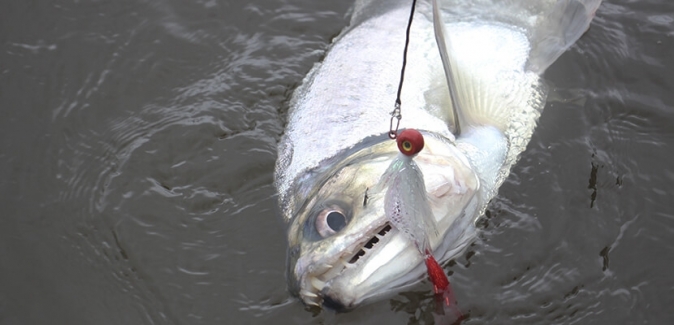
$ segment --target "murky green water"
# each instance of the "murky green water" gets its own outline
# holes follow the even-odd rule
[[[285,229],[276,207],[275,191],[271,184],[278,137],[283,131],[287,95],[320,58],[332,38],[347,24],[349,2],[281,1],[8,1],[0,6],[0,324],[118,324],[413,323],[431,321],[432,302],[427,284],[347,314],[308,311],[285,291]],[[469,315],[464,324],[503,323],[542,324],[670,324],[674,319],[669,307],[674,303],[674,204],[671,199],[674,176],[674,60],[674,3],[659,1],[611,1],[603,3],[589,32],[545,73],[552,93],[533,139],[481,223],[482,233],[467,253],[446,266],[461,308]]]

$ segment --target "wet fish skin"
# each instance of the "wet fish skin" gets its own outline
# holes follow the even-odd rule
[[[316,65],[293,95],[287,128],[280,145],[275,180],[284,217],[289,221],[288,283],[290,291],[308,305],[325,305],[337,310],[348,310],[413,284],[425,275],[423,260],[412,243],[386,221],[382,189],[376,189],[379,179],[397,153],[395,142],[388,140],[386,134],[400,70],[405,27],[409,13],[408,1],[357,1],[350,26],[335,39],[323,62]],[[530,138],[545,101],[545,90],[538,76],[586,30],[600,0],[510,1],[506,5],[500,1],[479,0],[475,1],[442,1],[442,19],[448,35],[446,50],[456,68],[454,74],[446,77],[435,38],[430,4],[419,2],[412,30],[405,84],[402,95],[402,128],[416,128],[424,134],[426,146],[415,160],[423,174],[439,236],[429,238],[435,255],[441,263],[461,252],[475,235],[474,221],[481,215]],[[453,104],[448,96],[447,77],[457,85],[462,118],[460,135],[454,136]]]

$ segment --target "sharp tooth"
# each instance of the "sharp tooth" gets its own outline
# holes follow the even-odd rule
[[[310,280],[312,285],[316,288],[316,289],[321,290],[325,287],[325,282],[322,281],[314,277],[313,276]]]
[[[326,281],[336,277],[341,273],[344,268],[340,267],[336,267],[329,270],[328,272],[324,273],[321,277],[322,279],[326,279]]]
[[[319,306],[319,305],[317,301],[309,300],[305,300],[305,304],[309,305],[318,306]]]
[[[302,290],[300,291],[300,295],[301,295],[314,298],[318,297],[318,295],[314,293],[307,290]]]
[[[339,261],[342,266],[346,268],[348,268],[352,266],[352,265],[347,263],[345,260],[341,259]]]

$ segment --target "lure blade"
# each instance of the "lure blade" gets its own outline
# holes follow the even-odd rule
[[[385,213],[390,223],[415,244],[422,256],[431,251],[429,235],[438,236],[434,218],[427,197],[423,176],[419,168],[410,157],[399,154],[391,164],[382,177],[383,185],[387,189],[384,200]]]

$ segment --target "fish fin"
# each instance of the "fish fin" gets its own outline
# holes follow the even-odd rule
[[[488,24],[476,27],[475,25],[465,26],[460,23],[443,22],[437,0],[433,0],[433,20],[436,40],[442,61],[449,90],[456,134],[474,126],[494,126],[504,133],[510,124],[513,111],[522,106],[522,101],[534,97],[529,95],[539,90],[523,86],[522,79],[531,79],[524,82],[534,85],[538,83],[538,75],[526,76],[523,68],[528,55],[529,43],[525,34],[517,30]],[[448,34],[446,29],[450,23],[452,29]],[[513,67],[521,67],[520,71],[513,71]]]
[[[434,32],[445,74],[446,79],[448,82],[449,93],[452,106],[452,118],[454,126],[453,134],[458,135],[461,133],[461,126],[463,118],[460,116],[461,108],[460,100],[456,83],[451,81],[456,79],[453,72],[452,66],[457,64],[452,61],[449,55],[445,37],[446,33],[444,24],[441,19],[440,10],[437,0],[433,0],[432,3]]]
[[[473,126],[493,126],[504,132],[516,122],[512,118],[524,107],[532,107],[537,111],[543,108],[545,91],[541,86],[540,75],[550,65],[586,31],[601,0],[560,0],[550,3],[522,1],[469,1],[447,4],[441,9],[437,0],[433,0],[433,21],[436,39],[442,60],[450,95],[452,112],[447,115],[454,116],[455,134]],[[455,21],[445,21],[449,17]]]
[[[589,27],[590,23],[594,16],[596,11],[602,0],[560,0],[555,5],[546,15],[537,21],[531,43],[532,47],[527,65],[528,69],[541,75],[556,59],[582,36]]]

